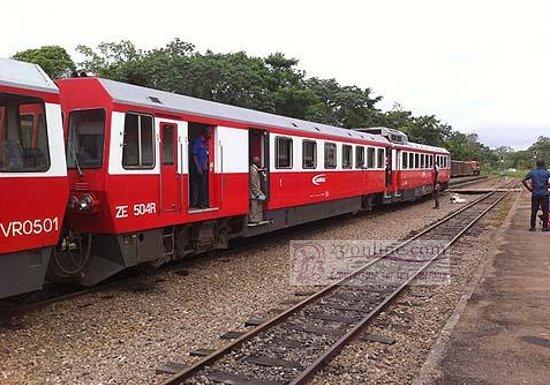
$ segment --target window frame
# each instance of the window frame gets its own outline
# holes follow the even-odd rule
[[[274,157],[275,163],[275,168],[278,169],[292,169],[293,167],[293,157],[294,153],[293,148],[293,140],[291,137],[285,136],[276,136],[275,139],[275,159]],[[290,142],[289,165],[290,166],[283,167],[279,166],[278,161],[279,163],[279,148],[278,144],[279,140],[283,140],[288,141]]]
[[[324,159],[324,168],[327,169],[336,169],[338,165],[338,147],[337,143],[333,142],[325,142],[324,145],[324,153],[323,151]],[[332,165],[328,165],[327,162],[327,147],[333,147],[334,149],[334,160]]]
[[[401,154],[401,169],[403,170],[407,170],[408,168],[408,160],[409,162],[408,156],[408,152],[402,151]]]
[[[344,144],[343,142],[342,147],[342,153],[341,166],[343,170],[353,169],[353,165],[354,161],[353,156],[353,146],[349,144]],[[344,157],[345,153],[344,148],[349,149],[349,155],[348,159],[349,161],[349,165],[345,166],[344,162],[345,158]]]
[[[104,112],[103,137],[103,145],[102,152],[101,161],[100,165],[96,167],[84,166],[80,165],[80,169],[101,169],[103,166],[105,155],[105,145],[106,141],[105,139],[106,135],[107,119],[107,109],[103,107],[98,107],[96,108],[82,108],[71,110],[68,115],[67,128],[67,141],[66,146],[68,151],[68,146],[70,138],[71,130],[71,117],[73,113],[86,111],[101,110]],[[67,160],[67,169],[76,169],[76,165],[73,167],[69,167],[68,162],[68,157]]]
[[[160,152],[161,150],[160,162],[161,166],[171,167],[176,166],[177,168],[177,157],[176,150],[177,152],[177,147],[174,142],[176,141],[178,134],[177,130],[178,126],[172,123],[160,123],[161,137],[161,141]],[[166,161],[166,147],[165,147],[168,142],[172,148],[172,161],[168,163]],[[171,132],[171,140],[169,141],[166,140],[164,129],[169,128]]]
[[[307,170],[316,169],[317,169],[317,141],[309,139],[303,139],[302,142],[302,168]],[[307,144],[313,144],[313,163],[314,163],[312,167],[306,167],[305,162],[305,148]]]
[[[367,149],[367,169],[376,169],[376,147],[368,146]]]
[[[156,149],[155,116],[151,114],[142,113],[131,111],[127,111],[124,116],[123,137],[122,143],[123,145],[121,162],[122,166],[125,170],[151,170],[156,168],[157,158]],[[124,164],[124,141],[126,130],[126,117],[129,115],[138,115],[138,166],[129,166]],[[152,166],[142,166],[142,159],[141,120],[141,116],[146,116],[151,117],[152,121]]]
[[[384,147],[380,148],[376,148],[376,168],[380,170],[383,169],[385,169],[386,163],[386,152]],[[382,157],[380,157],[380,154],[382,154]]]
[[[24,96],[23,100],[30,99],[27,101],[20,102],[17,107],[17,122],[19,131],[18,135],[21,142],[21,128],[20,109],[22,105],[29,104],[37,104],[41,106],[43,118],[46,148],[46,166],[41,169],[35,169],[31,170],[27,169],[13,170],[0,170],[0,173],[23,174],[36,174],[41,173],[41,174],[49,172],[52,167],[52,154],[50,148],[49,138],[48,119],[46,112],[46,103],[43,98],[38,97]],[[1,130],[2,137],[0,137],[0,141],[3,141],[7,135],[9,118],[9,115],[6,109],[2,121],[5,126],[0,128]],[[7,92],[0,92],[2,94],[14,97],[20,97],[20,95],[14,94]],[[34,133],[34,125],[38,118],[34,117],[33,122],[33,135]],[[22,115],[28,115],[27,113]]]
[[[356,169],[364,169],[365,167],[365,147],[361,145],[356,145],[355,148],[355,152],[354,156],[355,166]],[[359,153],[361,153],[361,163],[359,166],[358,157]]]

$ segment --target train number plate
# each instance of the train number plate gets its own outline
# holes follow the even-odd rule
[[[115,218],[118,219],[128,218],[130,214],[136,217],[153,214],[157,214],[157,204],[153,202],[148,203],[140,203],[134,204],[131,212],[128,205],[121,205],[115,207]]]
[[[22,221],[14,221],[7,223],[0,223],[0,234],[5,238],[21,236],[25,236],[46,234],[59,231],[59,220],[57,216],[52,218],[36,219],[30,219]]]

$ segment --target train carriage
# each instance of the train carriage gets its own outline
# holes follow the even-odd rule
[[[230,239],[251,236],[310,221],[369,208],[373,205],[415,198],[430,193],[433,185],[429,160],[437,156],[448,157],[446,150],[404,142],[398,143],[390,137],[377,133],[345,129],[231,106],[98,78],[60,79],[61,100],[66,119],[67,153],[70,187],[68,231],[64,243],[72,246],[54,253],[53,279],[64,279],[91,285],[129,266],[147,262],[157,265],[190,254],[227,246]],[[208,207],[201,209],[190,208],[190,145],[207,128],[214,136],[208,143],[209,157],[207,184]],[[263,189],[267,199],[263,203],[263,220],[259,223],[246,223],[249,212],[249,166],[253,157],[260,157],[264,176]],[[417,165],[414,179],[404,177],[399,156],[404,149],[416,151],[423,161]],[[442,182],[447,180],[446,164],[441,173]]]
[[[65,161],[61,111],[58,88],[38,66],[11,60],[0,59],[0,298],[6,297],[35,290],[42,287],[50,259],[51,250],[58,243],[68,196],[67,170]]]
[[[452,160],[451,165],[451,177],[474,176],[480,175],[481,168],[479,162],[475,161],[460,161]]]

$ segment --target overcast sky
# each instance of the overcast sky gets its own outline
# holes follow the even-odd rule
[[[100,42],[127,39],[144,48],[159,47],[175,37],[194,43],[198,49],[224,52],[244,50],[250,54],[264,56],[277,50],[300,60],[300,65],[310,76],[333,77],[342,83],[372,88],[375,94],[384,96],[382,107],[389,108],[396,102],[418,114],[435,114],[464,133],[477,132],[483,142],[493,147],[503,145],[525,148],[540,135],[550,135],[550,1],[460,0],[408,0],[308,1],[304,0],[252,1],[237,0],[225,1],[196,0],[192,1],[103,1],[79,2],[62,0],[52,1],[26,1],[0,0],[2,19],[0,26],[0,57],[8,57],[20,50],[52,44],[62,45],[73,55],[76,44],[95,45]]]

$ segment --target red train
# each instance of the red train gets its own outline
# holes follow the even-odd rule
[[[480,175],[481,168],[479,162],[475,161],[459,161],[451,160],[451,177],[472,176]]]
[[[42,286],[53,247],[57,245],[60,238],[68,195],[68,185],[58,88],[38,66],[8,60],[0,59],[0,298],[38,289]]]
[[[52,92],[32,94],[46,109],[48,124],[44,131],[52,143],[41,151],[49,154],[53,168],[18,174],[17,180],[8,170],[0,169],[2,196],[0,219],[3,229],[11,223],[40,220],[55,218],[57,226],[45,243],[43,237],[22,233],[16,238],[0,233],[0,273],[15,277],[26,274],[34,265],[20,254],[33,255],[42,249],[42,272],[47,264],[49,279],[92,285],[130,266],[145,263],[157,265],[192,254],[227,247],[230,239],[248,237],[323,218],[368,209],[374,205],[416,199],[432,192],[434,162],[440,165],[439,182],[445,187],[450,177],[450,155],[446,149],[410,143],[404,133],[386,128],[349,130],[241,108],[97,78],[78,78],[58,80],[59,94],[51,84]],[[208,144],[207,208],[199,209],[189,208],[190,172],[190,144],[206,129],[213,134]],[[250,223],[249,165],[254,157],[260,157],[262,171],[261,188],[265,196],[260,209],[262,220]],[[14,288],[14,281],[0,280],[0,297],[38,288],[43,284],[43,274],[35,276],[32,286]],[[9,80],[0,84],[0,95],[25,95],[27,88],[10,89]],[[64,117],[68,174],[65,169],[59,99]],[[1,67],[0,79],[18,74],[14,69]],[[40,188],[24,187],[28,180],[42,182]]]

